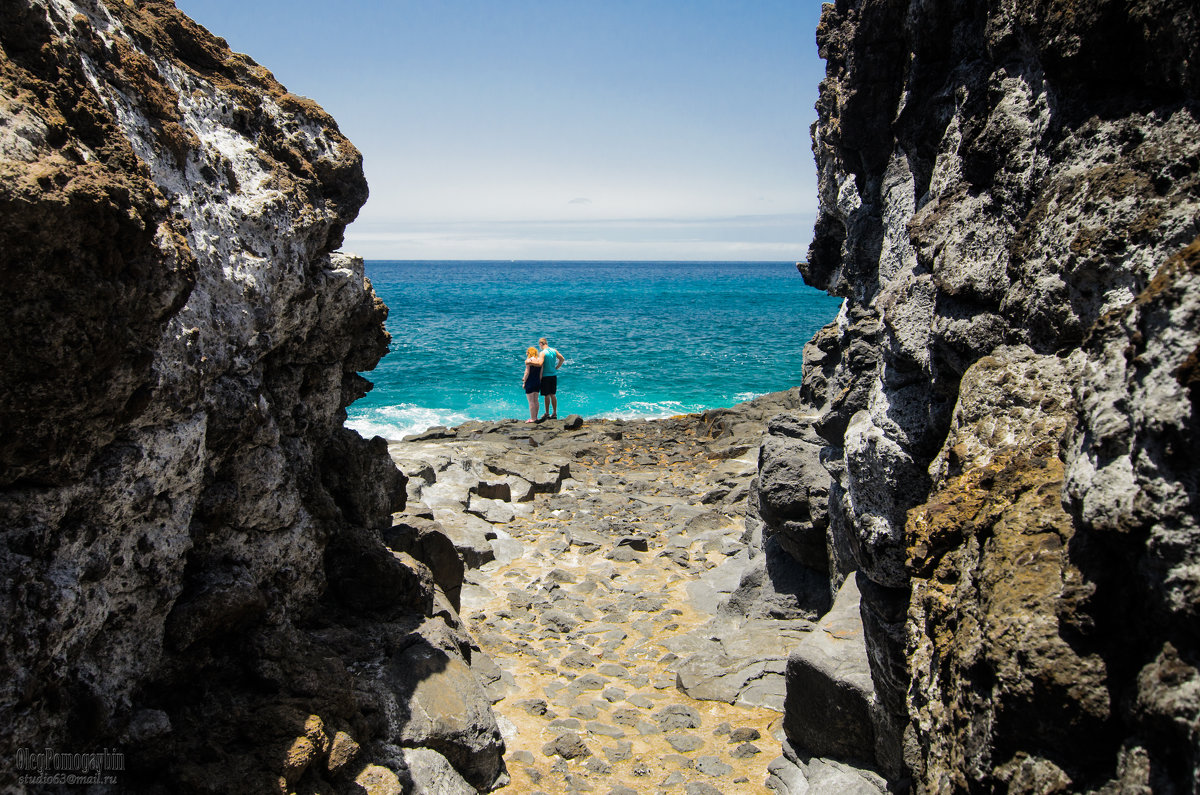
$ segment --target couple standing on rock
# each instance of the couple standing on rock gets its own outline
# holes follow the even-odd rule
[[[545,412],[541,419],[557,419],[557,370],[565,361],[564,357],[555,349],[548,346],[547,338],[539,338],[539,348],[530,346],[526,352],[523,382],[530,409],[530,418],[525,421],[529,423],[537,421],[538,397],[539,393],[545,398]]]

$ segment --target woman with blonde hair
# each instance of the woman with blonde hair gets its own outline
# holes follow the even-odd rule
[[[530,423],[536,422],[541,381],[542,366],[539,348],[531,346],[526,350],[525,369],[522,381],[530,409],[530,418],[524,421]]]

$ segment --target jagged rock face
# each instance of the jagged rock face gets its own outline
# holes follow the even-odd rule
[[[408,738],[401,714],[380,715],[355,667],[383,670],[387,653],[436,635],[422,626],[432,607],[433,583],[422,563],[384,549],[378,535],[404,500],[404,478],[389,460],[382,439],[370,444],[342,427],[345,406],[369,386],[356,372],[371,369],[386,349],[385,309],[365,280],[361,260],[334,251],[367,195],[360,156],[320,107],[287,92],[262,68],[186,18],[168,2],[17,0],[0,8],[0,312],[0,602],[5,620],[0,631],[0,755],[14,759],[17,746],[87,751],[106,746],[127,751],[125,787],[161,783],[171,790],[251,791],[357,774],[396,779],[398,746]],[[470,775],[486,787],[498,777],[500,745],[493,719]],[[461,662],[470,645],[443,641],[445,659]],[[471,727],[486,736],[490,712]]]
[[[813,133],[821,206],[804,278],[848,301],[839,320],[815,337],[804,382],[824,443],[831,549],[847,548],[862,576],[862,612],[880,708],[875,764],[893,780],[913,776],[918,791],[1083,791],[1106,786],[1192,792],[1198,784],[1196,582],[1196,276],[1193,242],[1200,227],[1200,10],[1185,0],[961,3],[950,0],[844,0],[826,6],[816,38],[828,65]]]

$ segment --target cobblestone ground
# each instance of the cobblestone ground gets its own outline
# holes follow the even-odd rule
[[[695,589],[698,578],[745,554],[743,496],[715,500],[712,489],[731,463],[706,457],[703,440],[628,434],[573,462],[562,491],[524,504],[505,528],[511,539],[496,560],[468,573],[460,611],[483,653],[496,664],[477,663],[476,670],[492,677],[488,689],[506,739],[510,782],[504,793],[765,793],[766,764],[778,754],[780,714],[774,710],[691,698],[676,686],[676,667],[703,639],[712,603],[699,610]]]

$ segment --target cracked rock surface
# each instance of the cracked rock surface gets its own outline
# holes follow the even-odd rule
[[[819,176],[820,209],[804,275],[808,283],[846,299],[840,317],[808,342],[802,393],[806,423],[773,425],[764,449],[757,513],[766,534],[787,538],[793,550],[824,526],[834,586],[855,570],[875,697],[875,750],[866,763],[897,786],[924,792],[1195,792],[1199,787],[1196,611],[1200,501],[1196,477],[1197,243],[1200,232],[1200,11],[1184,0],[1083,0],[1067,3],[842,0],[825,5],[816,40],[827,65],[812,135]],[[789,714],[789,743],[777,768],[781,791],[804,791],[805,716]],[[826,503],[818,512],[769,482],[775,473],[813,469],[814,456],[827,475],[806,489]]]

